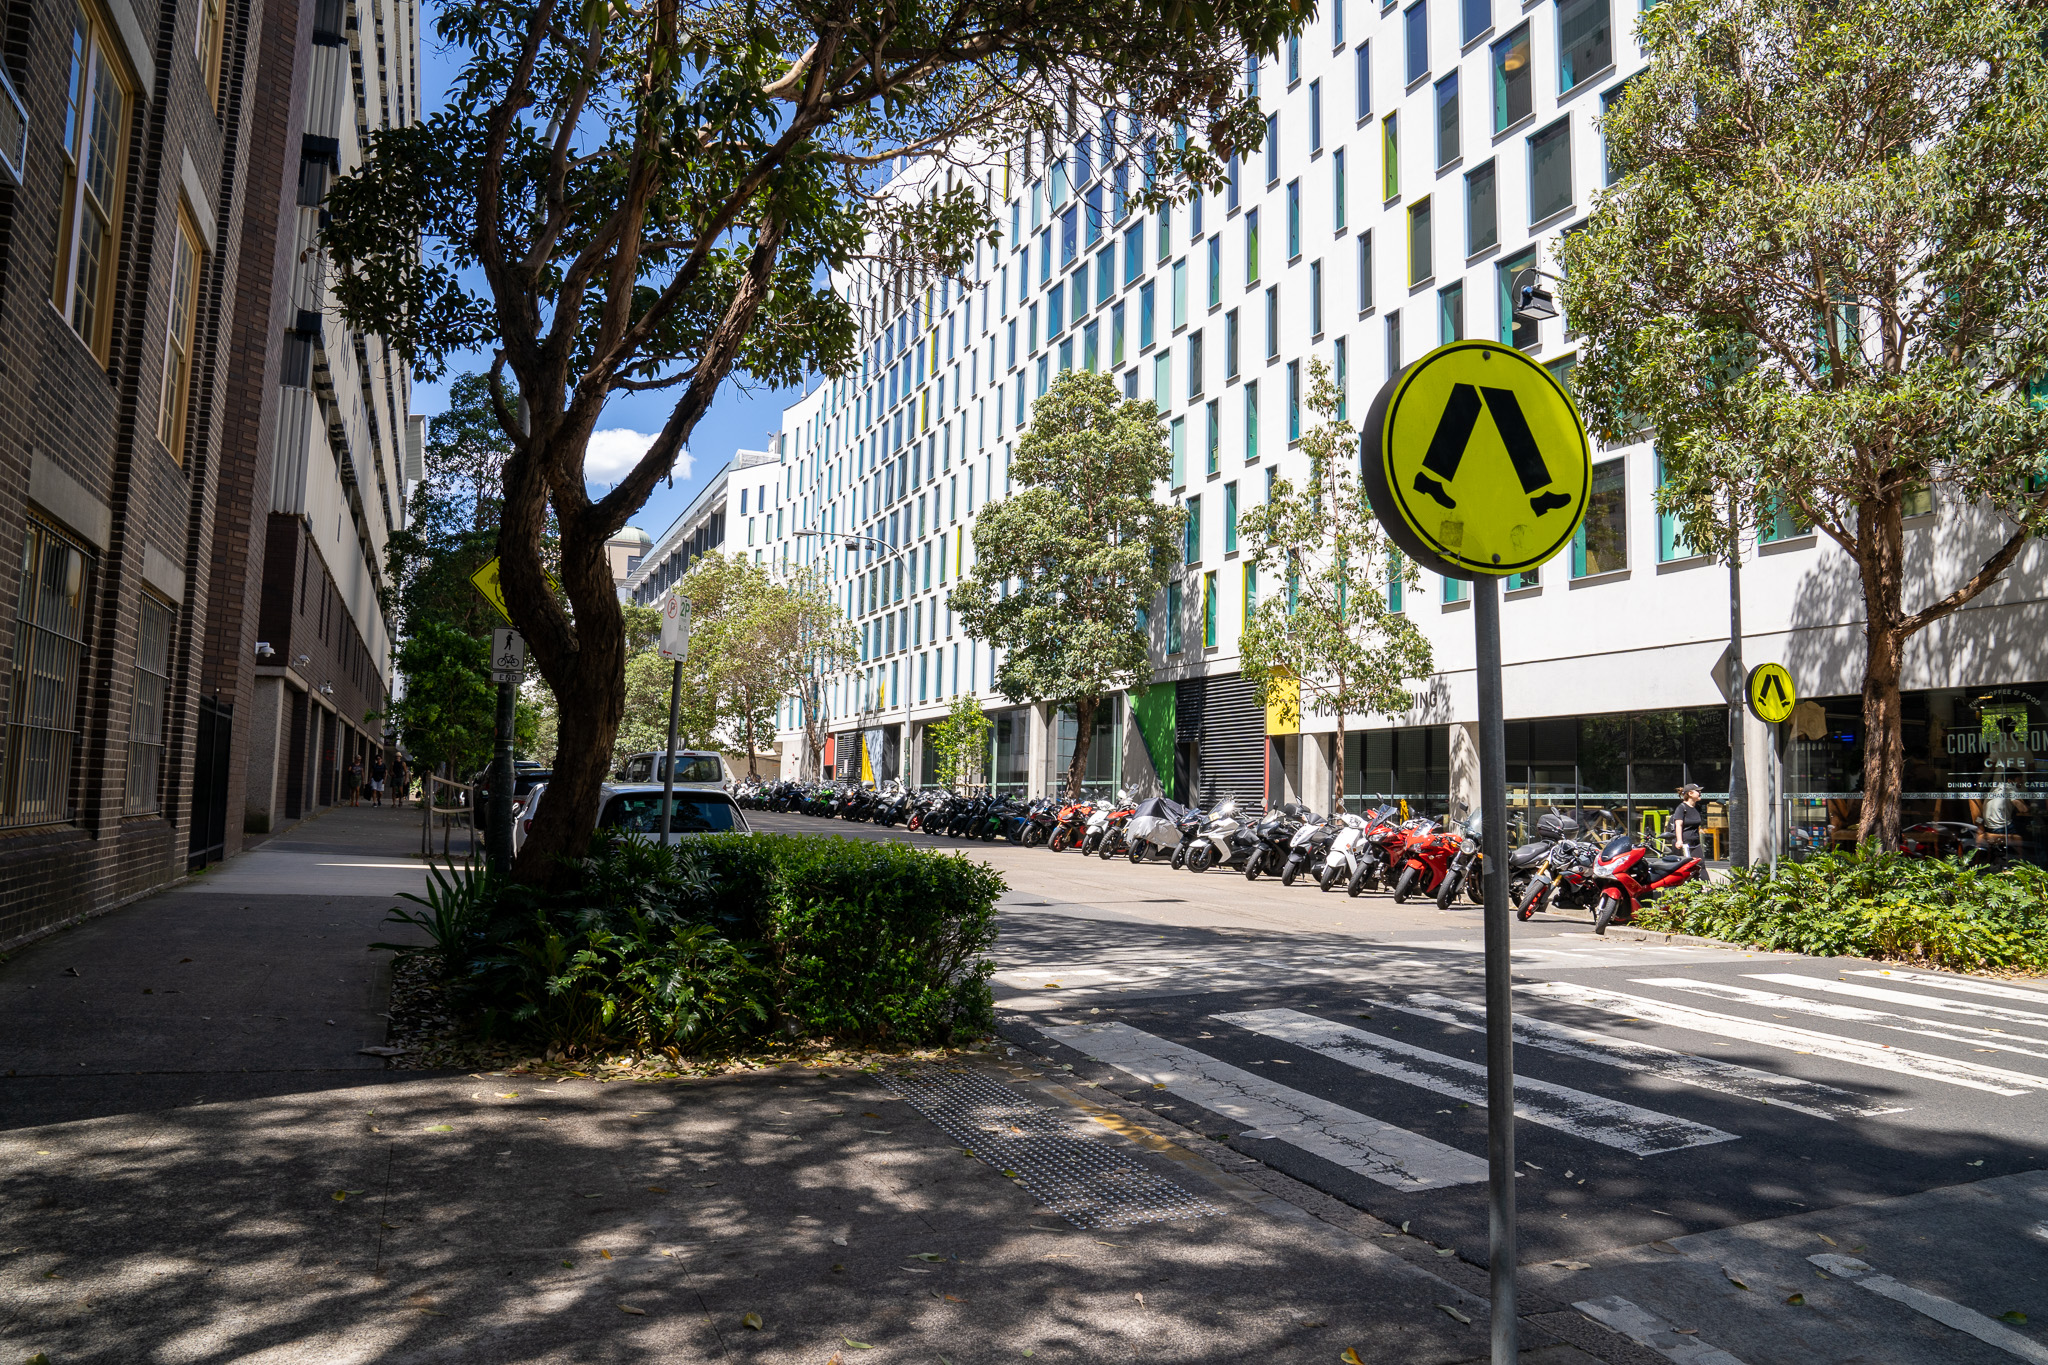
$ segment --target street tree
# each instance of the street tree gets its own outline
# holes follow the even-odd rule
[[[336,302],[354,327],[384,336],[424,374],[465,348],[494,352],[495,415],[514,452],[505,464],[498,548],[509,609],[542,676],[565,698],[556,776],[514,871],[523,881],[551,880],[594,823],[605,764],[620,719],[626,646],[603,546],[666,477],[729,377],[782,386],[813,372],[854,374],[859,336],[994,238],[998,201],[1031,155],[1109,111],[1107,158],[1143,159],[1139,207],[1222,183],[1224,162],[1259,145],[1264,119],[1239,82],[1246,53],[1272,51],[1309,13],[1289,0],[913,0],[879,9],[797,0],[721,3],[453,0],[439,9],[435,30],[459,66],[448,106],[410,127],[371,130],[360,169],[331,190],[325,236]],[[587,491],[585,447],[612,396],[666,392],[674,406],[644,456],[601,496]],[[859,266],[883,289],[864,320],[831,286]],[[540,550],[551,509],[560,530],[560,598],[544,578]]]
[[[975,787],[985,784],[991,722],[972,694],[962,693],[955,698],[944,719],[930,727],[926,740],[934,749],[934,771],[939,784],[950,787],[956,785]]]
[[[1390,592],[1420,587],[1419,575],[1381,530],[1357,473],[1358,434],[1339,416],[1342,402],[1325,361],[1312,360],[1306,406],[1319,421],[1304,432],[1300,444],[1310,463],[1304,483],[1275,479],[1268,500],[1238,518],[1247,574],[1256,573],[1261,594],[1248,612],[1239,643],[1243,672],[1252,679],[1262,702],[1282,724],[1298,725],[1304,710],[1335,719],[1330,809],[1343,808],[1347,717],[1376,714],[1395,719],[1411,710],[1417,699],[1410,685],[1428,677],[1434,668],[1431,646],[1409,617],[1390,606]]]
[[[1904,757],[1899,674],[1908,641],[1992,588],[2048,524],[2048,412],[2035,397],[2048,349],[2048,64],[2041,53],[2042,7],[1996,0],[1666,0],[1639,19],[1648,64],[1603,122],[1605,149],[1621,179],[1562,249],[1565,312],[1585,343],[1574,377],[1580,402],[1600,435],[1654,438],[1666,477],[1658,505],[1679,515],[1690,545],[1726,557],[1730,528],[1816,528],[1853,560],[1865,614],[1861,838],[1897,847]],[[1958,568],[1931,555],[1909,570],[1903,517],[1922,500],[1960,516],[1976,548]]]
[[[983,507],[974,527],[975,566],[956,583],[948,601],[969,634],[1002,651],[993,684],[1014,702],[1049,701],[1074,711],[1078,731],[1065,785],[1070,798],[1079,796],[1097,712],[1116,691],[1149,682],[1152,668],[1142,614],[1166,587],[1187,512],[1157,500],[1153,489],[1171,473],[1171,455],[1155,403],[1123,398],[1114,379],[1074,369],[1061,374],[1032,408],[1031,422],[1008,467],[1014,492]]]
[[[391,705],[391,719],[415,770],[427,774],[440,769],[459,777],[474,771],[489,758],[495,732],[495,692],[489,681],[490,642],[443,620],[423,618],[400,641],[394,662],[406,685]]]
[[[805,739],[803,776],[815,779],[829,733],[830,719],[826,704],[826,675],[857,658],[858,639],[856,630],[834,599],[822,564],[801,565],[784,565],[778,582],[789,599],[781,614],[786,618],[788,660],[793,678],[791,687]]]

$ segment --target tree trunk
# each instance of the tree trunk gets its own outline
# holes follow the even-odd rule
[[[755,756],[755,715],[750,699],[745,703],[747,707],[743,735],[747,750],[748,780],[753,781],[758,780]]]
[[[1079,800],[1092,740],[1092,724],[1101,699],[1094,697],[1076,699],[1077,732],[1073,757],[1067,772],[1066,792],[1068,801]]]
[[[1898,498],[1869,500],[1858,506],[1858,539],[1865,551],[1860,563],[1866,608],[1866,665],[1862,696],[1864,746],[1863,793],[1858,832],[1858,843],[1875,842],[1880,849],[1896,850],[1900,844],[1903,746],[1900,681],[1902,655],[1907,636],[1902,628],[1904,575],[1902,516]]]
[[[573,612],[573,625],[557,603],[539,561],[547,510],[547,487],[537,441],[508,461],[505,472],[506,504],[498,542],[502,581],[508,609],[525,639],[529,655],[561,703],[558,751],[547,795],[513,867],[514,878],[527,885],[557,885],[569,874],[563,860],[583,856],[587,835],[595,826],[612,750],[623,713],[625,638],[622,614],[603,547],[608,534],[590,519],[568,516],[559,519],[560,575]]]
[[[1330,809],[1334,813],[1344,813],[1346,734],[1343,713],[1340,707],[1336,712],[1336,724],[1333,761],[1331,766],[1332,776],[1332,796]]]

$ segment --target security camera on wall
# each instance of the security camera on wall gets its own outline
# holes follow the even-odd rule
[[[276,652],[271,644],[266,641],[259,641],[255,643],[254,650],[257,657],[266,659],[274,657]]]

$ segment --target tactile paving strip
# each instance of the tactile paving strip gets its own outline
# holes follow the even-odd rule
[[[937,1063],[884,1071],[878,1079],[985,1163],[1016,1176],[1025,1189],[1055,1213],[1083,1229],[1102,1229],[1221,1216],[1224,1211],[1146,1168],[1125,1152],[1074,1136],[1068,1119],[983,1073],[966,1067]]]

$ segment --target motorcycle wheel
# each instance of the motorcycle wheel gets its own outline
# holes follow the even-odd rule
[[[1176,871],[1185,867],[1187,859],[1187,852],[1185,846],[1181,845],[1176,847],[1170,859],[1170,867]]]
[[[1134,865],[1143,862],[1146,845],[1142,841],[1131,846],[1127,853],[1128,861]]]
[[[1596,909],[1594,925],[1596,934],[1604,935],[1608,927],[1621,912],[1622,898],[1618,891],[1609,890],[1603,893]]]
[[[1340,869],[1335,866],[1327,864],[1317,878],[1320,891],[1327,892],[1334,883]]]
[[[1117,850],[1113,841],[1106,838],[1100,843],[1096,855],[1105,862],[1112,858]]]
[[[1455,899],[1460,886],[1465,879],[1462,874],[1454,876],[1447,873],[1439,888],[1435,899],[1439,909],[1448,911]]]
[[[1536,913],[1544,909],[1548,899],[1548,886],[1528,889],[1519,901],[1518,918],[1525,923]]]
[[[1413,867],[1405,867],[1394,887],[1392,897],[1395,904],[1404,904],[1414,891],[1419,875],[1417,869]]]
[[[1212,846],[1206,843],[1199,844],[1188,853],[1185,862],[1186,869],[1193,873],[1201,873],[1206,869],[1213,855]]]
[[[1354,869],[1348,881],[1346,890],[1349,897],[1355,898],[1360,894],[1365,885],[1367,877],[1367,864],[1361,861]]]
[[[910,817],[906,824],[906,828],[913,831],[919,831],[923,829],[921,813],[913,813]]]
[[[1069,844],[1069,831],[1063,827],[1054,832],[1049,846],[1053,852],[1063,852]]]
[[[1248,856],[1244,865],[1243,873],[1248,882],[1257,880],[1263,868],[1264,855],[1262,850],[1257,850]]]

